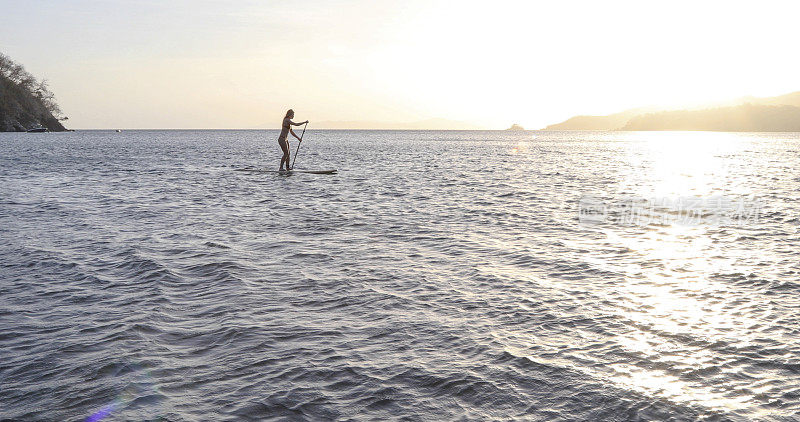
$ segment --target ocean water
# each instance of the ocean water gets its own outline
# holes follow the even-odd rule
[[[297,162],[298,169],[338,168],[338,175],[256,174],[233,171],[245,165],[278,167],[277,131],[85,131],[51,134],[0,134],[0,419],[89,421],[110,420],[510,420],[558,421],[697,420],[800,420],[800,214],[800,134],[391,131],[307,131]]]

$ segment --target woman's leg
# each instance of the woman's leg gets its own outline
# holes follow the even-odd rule
[[[279,142],[281,148],[283,152],[283,155],[281,159],[280,166],[281,171],[284,167],[284,160],[286,163],[286,170],[289,170],[289,165],[290,163],[289,158],[290,154],[287,141],[284,140]]]

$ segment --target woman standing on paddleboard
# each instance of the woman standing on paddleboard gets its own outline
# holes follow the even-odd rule
[[[286,164],[286,170],[290,170],[290,155],[289,146],[287,138],[290,132],[300,142],[300,138],[295,134],[291,128],[292,125],[297,126],[307,124],[308,120],[304,122],[296,123],[291,120],[294,116],[294,111],[289,108],[284,118],[282,124],[282,128],[279,137],[278,142],[283,152],[283,155],[281,159],[279,171],[284,171],[284,161]]]

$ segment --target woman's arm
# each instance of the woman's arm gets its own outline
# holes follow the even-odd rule
[[[297,139],[300,140],[300,139],[292,129],[290,128],[289,130],[292,135]]]
[[[290,124],[295,126],[299,126],[305,124],[309,123],[307,119],[305,122],[302,122],[296,123],[290,120]]]

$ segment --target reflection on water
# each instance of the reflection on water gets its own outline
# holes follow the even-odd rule
[[[771,412],[757,409],[763,403],[766,391],[779,392],[771,385],[797,386],[800,381],[774,370],[752,370],[752,363],[725,356],[732,351],[754,350],[759,340],[775,340],[777,335],[793,338],[796,327],[784,327],[771,321],[770,301],[728,281],[726,274],[761,282],[756,275],[760,270],[742,264],[753,262],[770,263],[779,259],[767,250],[752,247],[731,229],[742,228],[720,226],[710,219],[695,225],[659,225],[632,230],[628,227],[603,227],[604,247],[617,248],[635,259],[615,260],[603,255],[588,258],[593,265],[618,275],[614,287],[603,292],[629,329],[614,340],[633,356],[641,357],[642,366],[630,361],[615,362],[607,367],[609,380],[645,394],[717,410],[742,411],[753,416],[762,416]],[[647,134],[647,141],[628,145],[627,154],[630,166],[639,170],[630,172],[620,186],[637,194],[664,198],[691,195],[701,198],[721,194],[752,194],[762,186],[745,184],[745,177],[759,178],[760,174],[741,171],[754,164],[746,152],[754,143],[745,134],[692,132]],[[752,225],[744,231],[758,230],[759,220],[744,221]],[[794,337],[784,356],[796,347],[798,339]],[[664,213],[681,211],[674,207],[658,210]],[[747,373],[743,381],[736,376]]]
[[[797,195],[800,179],[792,175],[800,155],[798,134],[526,132],[307,131],[297,168],[339,168],[335,176],[243,174],[232,169],[249,164],[266,165],[277,134],[267,131],[128,131],[123,133],[79,132],[38,137],[0,133],[5,154],[0,157],[0,259],[0,328],[0,418],[33,419],[117,418],[134,420],[160,415],[169,420],[244,419],[346,419],[351,418],[593,420],[741,420],[797,417],[800,410],[800,320]],[[725,214],[713,204],[745,198],[759,209]],[[589,205],[596,214],[580,214]]]
[[[732,189],[727,183],[737,179],[737,172],[746,162],[746,157],[742,154],[751,144],[745,136],[732,133],[702,132],[648,132],[645,140],[632,144],[626,150],[626,158],[631,169],[621,184],[636,194],[648,197],[672,197],[688,195],[705,196],[712,196],[724,190],[731,194],[748,194],[750,193]],[[740,189],[747,186],[738,185]]]

